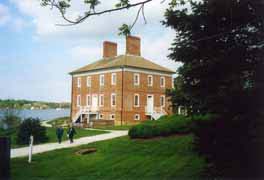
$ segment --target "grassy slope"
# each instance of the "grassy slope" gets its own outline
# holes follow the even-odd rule
[[[36,155],[33,156],[33,164],[28,164],[26,158],[20,158],[12,159],[11,166],[12,179],[32,179],[36,178],[49,179],[174,179],[178,177],[187,177],[198,178],[205,165],[205,161],[192,151],[192,135],[178,137],[174,136],[159,139],[147,140],[131,140],[127,137],[118,138],[111,140],[99,142],[74,148],[63,149]],[[75,155],[75,152],[80,149],[88,147],[94,147],[98,148],[96,153],[85,155]]]
[[[76,134],[74,138],[78,138],[83,137],[96,135],[100,134],[109,133],[104,131],[90,130],[80,129],[76,129],[77,134]],[[47,143],[53,142],[57,142],[56,132],[56,128],[47,128],[47,135],[49,139]],[[26,145],[17,145],[16,142],[16,131],[14,131],[8,135],[12,136],[11,137],[11,147],[14,148],[23,147]],[[67,140],[67,129],[64,129],[63,140]],[[4,136],[5,134],[6,133],[0,132],[0,136]]]
[[[69,117],[59,117],[61,118],[57,118],[47,122],[49,124],[54,126],[55,125],[60,125],[64,124],[64,123],[69,121]]]

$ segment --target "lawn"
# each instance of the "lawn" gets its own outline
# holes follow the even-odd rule
[[[199,178],[206,164],[204,159],[196,154],[192,149],[192,144],[193,138],[190,134],[185,136],[172,136],[164,138],[158,138],[150,140],[131,140],[127,137],[123,137],[105,141],[103,141],[73,148],[64,149],[48,152],[41,154],[34,155],[32,164],[27,164],[27,158],[16,158],[11,160],[11,171],[12,179],[80,179],[78,180],[87,179],[158,179],[192,178]],[[97,152],[85,155],[76,155],[75,152],[86,147],[93,147],[97,148]]]
[[[134,125],[127,125],[119,126],[121,125],[117,126],[111,126],[113,127],[110,126],[97,128],[95,129],[109,130],[128,130]]]
[[[61,118],[57,118],[47,122],[49,124],[53,126],[59,126],[64,124],[68,124],[66,123],[69,122],[69,117],[59,117]]]
[[[109,133],[105,131],[93,130],[78,129],[80,128],[76,129],[77,134],[76,134],[74,138],[78,138],[83,137],[96,135],[100,134]],[[20,145],[16,144],[16,131],[13,131],[6,133],[2,131],[0,132],[0,136],[10,136],[11,138],[11,147],[14,148],[23,147],[26,145]],[[56,128],[46,128],[47,130],[47,135],[49,139],[47,140],[49,141],[45,143],[55,142],[57,141],[56,134]],[[67,140],[67,129],[68,128],[64,129],[63,140]]]

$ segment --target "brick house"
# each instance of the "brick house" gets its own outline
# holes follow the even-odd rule
[[[103,57],[102,59],[74,71],[69,74],[72,76],[72,92],[71,115],[72,123],[91,124],[90,122],[111,122],[116,125],[134,124],[149,119],[156,119],[165,114],[171,114],[170,104],[165,95],[165,90],[168,89],[173,88],[173,81],[172,76],[175,72],[152,62],[141,57],[140,46],[140,38],[132,36],[128,36],[126,39],[126,55],[117,55],[117,44],[112,42],[106,41],[103,44]]]

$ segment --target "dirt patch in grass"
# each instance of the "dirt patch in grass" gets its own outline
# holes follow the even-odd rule
[[[82,149],[76,152],[75,154],[78,155],[85,155],[96,152],[98,150],[95,148],[85,148],[87,149]]]

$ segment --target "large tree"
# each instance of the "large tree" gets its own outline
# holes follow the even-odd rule
[[[173,0],[166,14],[165,24],[175,29],[176,36],[172,45],[170,57],[173,60],[183,64],[178,71],[182,79],[182,85],[181,89],[188,103],[192,113],[214,113],[220,116],[214,123],[205,125],[199,133],[197,133],[200,150],[205,153],[210,161],[214,163],[216,169],[219,174],[214,175],[233,177],[258,175],[259,171],[258,167],[262,154],[257,153],[258,147],[264,143],[254,143],[261,138],[257,132],[261,132],[263,123],[264,97],[263,99],[264,85],[264,5],[263,0],[225,0],[179,1]],[[177,94],[172,95],[177,98]]]

